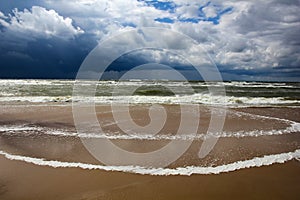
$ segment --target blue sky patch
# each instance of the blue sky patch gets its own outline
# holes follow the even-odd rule
[[[137,1],[144,2],[149,6],[152,6],[157,9],[160,10],[168,11],[169,12],[174,13],[176,8],[177,7],[175,3],[171,2],[164,2],[153,0],[139,0]]]
[[[163,23],[174,23],[174,20],[170,18],[156,18],[155,21]]]
[[[194,23],[198,23],[200,20],[201,19],[193,18],[186,18],[182,19],[179,19],[180,22]]]
[[[181,22],[193,23],[197,23],[200,21],[206,21],[211,22],[216,25],[219,24],[219,19],[220,21],[221,16],[232,11],[231,7],[225,9],[217,5],[210,3],[212,2],[207,2],[206,4],[199,6],[199,10],[198,15],[191,18],[182,18],[179,16],[177,16],[177,20]],[[160,10],[167,11],[170,13],[176,13],[176,8],[179,6],[172,2],[165,2],[154,0],[139,0],[137,1],[143,2],[148,6],[152,6],[156,9]],[[213,7],[216,11],[217,15],[214,17],[207,17],[204,12],[203,9],[209,6]],[[154,20],[163,23],[174,23],[175,20],[170,18],[159,18],[159,17]]]
[[[205,5],[200,7],[199,9],[199,13],[198,17],[199,16],[201,21],[207,21],[211,22],[216,25],[219,24],[219,21],[222,16],[227,13],[230,13],[233,9],[232,7],[224,8],[226,9],[219,7],[221,6],[215,5],[211,5],[211,2],[209,2]],[[207,17],[205,14],[203,10],[205,8],[209,6],[213,6],[216,10],[217,16],[213,17]]]

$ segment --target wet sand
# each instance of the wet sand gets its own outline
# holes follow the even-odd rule
[[[4,158],[0,156],[1,170],[1,190],[0,188],[1,199],[298,199],[300,186],[299,179],[300,169],[300,165],[298,161],[291,161],[285,164],[277,164],[266,167],[246,169],[238,171],[216,175],[193,175],[189,177],[181,176],[160,176],[138,175],[130,174],[119,172],[105,172],[97,170],[89,170],[61,168],[56,169],[47,167],[38,166],[16,161],[8,161]]]
[[[19,161],[10,160],[0,155],[0,199],[298,199],[300,186],[300,161],[293,160],[286,163],[240,170],[214,175],[162,176],[142,175],[120,172],[110,172],[99,170],[86,170],[78,168],[55,168],[44,166],[39,166]],[[211,153],[205,159],[199,160],[196,155],[203,140],[196,140],[182,157],[170,165],[171,168],[194,165],[209,166],[214,166],[271,154],[290,152],[300,148],[300,138],[298,133],[281,135],[234,138],[236,137],[221,138]],[[16,155],[20,155],[72,162],[81,162],[99,164],[84,147],[79,139],[75,137],[64,137],[40,134],[27,135],[23,133],[10,133],[0,132],[1,149]],[[27,105],[0,105],[0,125],[11,125],[22,124],[75,131],[70,105]],[[284,128],[285,123],[267,119],[257,119],[244,115],[237,115],[228,113],[223,130],[230,131],[246,130],[250,131],[255,128],[260,128],[264,130],[270,130]],[[300,122],[299,108],[242,108],[229,110],[233,112],[243,112],[287,119]],[[164,145],[169,141],[117,140],[114,143],[123,148],[134,151],[151,151]],[[118,131],[118,126],[109,124],[112,119],[109,106],[97,106],[98,117],[102,119],[106,131]],[[173,133],[178,127],[178,108],[174,106],[166,106],[171,113],[163,131]],[[137,124],[144,125],[150,122],[149,117],[143,111],[147,106],[133,108],[132,115]],[[199,134],[206,131],[210,115],[208,107],[201,107],[201,117]]]

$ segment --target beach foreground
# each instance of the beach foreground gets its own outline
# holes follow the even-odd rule
[[[210,117],[210,107],[200,106],[200,122],[197,136],[192,138],[188,136],[176,138],[176,130],[180,113],[178,107],[174,105],[170,106],[164,105],[168,114],[168,120],[160,133],[152,137],[132,135],[128,137],[122,135],[112,117],[110,106],[106,105],[98,105],[96,109],[100,124],[107,134],[99,137],[108,137],[118,146],[129,151],[138,152],[148,152],[162,147],[172,140],[193,140],[192,146],[178,159],[167,167],[149,170],[136,167],[118,168],[114,166],[106,166],[92,156],[84,146],[76,133],[70,104],[26,104],[22,103],[13,105],[2,104],[0,110],[0,122],[1,126],[0,137],[1,152],[0,159],[0,199],[7,199],[225,199],[285,199],[297,199],[300,186],[299,176],[300,172],[299,153],[300,146],[299,125],[298,127],[300,108],[273,107],[269,108],[240,108],[228,109],[224,126],[224,134],[220,136],[219,140],[213,150],[203,159],[199,159],[197,155],[207,129]],[[131,116],[136,123],[143,126],[150,122],[147,110],[150,105],[133,105],[131,109]],[[194,120],[192,112],[190,120]]]

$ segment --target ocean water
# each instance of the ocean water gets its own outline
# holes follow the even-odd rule
[[[273,106],[300,106],[300,83],[281,83],[259,82],[193,82],[171,81],[153,81],[132,80],[128,81],[101,81],[97,82],[97,89],[94,96],[85,97],[84,101],[94,101],[97,103],[124,103],[128,102],[133,103],[150,103],[177,104],[186,103],[212,105],[226,105],[230,107]],[[0,80],[0,102],[72,102],[73,87],[75,82],[74,80]],[[209,92],[221,89],[225,89],[225,95],[220,95]],[[89,81],[80,82],[87,88],[96,83]],[[133,92],[129,92],[133,87],[137,89]]]

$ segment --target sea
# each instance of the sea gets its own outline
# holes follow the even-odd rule
[[[278,106],[300,106],[300,83],[262,82],[199,82],[152,80],[129,80],[125,81],[97,81],[97,89],[94,94],[84,98],[98,103],[124,103],[143,104],[147,103],[154,104],[191,104],[218,105],[233,107],[255,107]],[[74,84],[84,84],[87,88],[91,85],[95,85],[95,81],[56,80],[2,80],[0,82],[0,102],[36,102],[34,103],[43,102],[72,102]],[[220,91],[218,90],[226,91],[221,94],[213,91]]]

